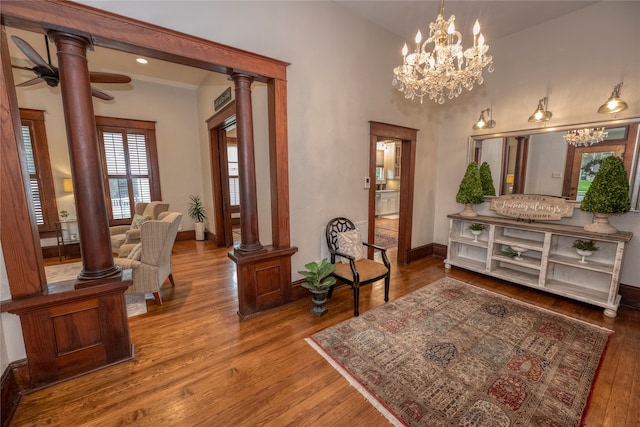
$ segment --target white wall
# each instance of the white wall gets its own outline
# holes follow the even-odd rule
[[[536,126],[557,126],[614,119],[609,115],[598,114],[597,109],[610,95],[616,82],[624,81],[622,95],[630,109],[618,114],[618,118],[640,117],[640,49],[636,46],[640,36],[640,3],[609,1],[599,3],[496,41],[488,40],[495,67],[494,73],[485,75],[485,83],[470,93],[466,93],[453,102],[445,104],[438,125],[441,132],[437,179],[434,231],[434,242],[446,244],[448,228],[446,214],[460,211],[462,207],[455,202],[455,195],[467,165],[467,143],[472,124],[482,109],[491,107],[496,126],[486,134],[533,128],[537,125],[526,122],[543,96],[549,96],[549,109],[553,114],[551,121]],[[611,218],[611,223],[620,230],[631,231],[635,234],[629,245],[621,276],[621,283],[640,287],[640,256],[640,212],[632,212]],[[580,225],[590,223],[592,215],[577,211],[572,218],[562,222]],[[481,208],[489,212],[485,203]]]

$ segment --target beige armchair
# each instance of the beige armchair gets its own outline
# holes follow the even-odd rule
[[[121,246],[126,245],[134,245],[140,242],[140,228],[132,224],[110,227],[111,240],[112,248],[112,252],[125,257],[128,255],[120,251]],[[170,205],[161,201],[148,202],[150,203],[140,202],[135,205],[135,215],[146,217],[151,220],[157,220],[160,213],[168,211]]]
[[[168,277],[172,285],[175,285],[172,274],[171,261],[171,252],[182,217],[182,213],[176,212],[165,212],[160,214],[158,220],[148,220],[141,225],[141,240],[139,244],[128,245],[134,248],[126,248],[129,256],[125,258],[119,257],[114,259],[115,264],[125,269],[132,269],[132,276],[133,284],[126,292],[132,294],[139,294],[152,293],[158,306],[163,304],[159,293],[160,289]]]

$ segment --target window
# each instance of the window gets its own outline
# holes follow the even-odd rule
[[[238,163],[238,153],[237,144],[233,143],[229,143],[227,146],[228,174],[229,182],[230,206],[240,206],[239,191],[239,179],[238,172],[239,174]]]
[[[139,202],[148,202],[161,199],[155,135],[155,122],[121,119],[102,117],[96,117],[96,122],[103,158],[103,168],[105,180],[105,186],[110,224],[114,225],[130,223],[134,213],[135,204]]]
[[[58,219],[57,205],[48,148],[44,118],[44,112],[39,110],[20,109],[21,125],[21,131],[24,144],[33,207],[38,230],[43,232],[55,230],[55,223]]]

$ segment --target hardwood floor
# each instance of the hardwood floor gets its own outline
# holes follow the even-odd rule
[[[228,249],[217,249],[207,242],[181,241],[175,243],[173,258],[174,288],[167,282],[161,292],[164,306],[157,306],[149,299],[147,314],[130,318],[131,341],[135,344],[135,359],[24,396],[11,425],[98,426],[134,425],[147,426],[285,426],[381,426],[389,423],[347,381],[304,341],[307,336],[352,317],[352,294],[349,288],[338,288],[328,303],[329,313],[320,319],[310,314],[311,300],[304,299],[249,320],[240,321],[237,315],[235,265],[227,256]],[[392,300],[428,284],[446,275],[614,330],[597,379],[585,420],[585,426],[640,426],[640,313],[622,306],[616,319],[603,317],[602,309],[564,299],[455,268],[447,273],[440,258],[421,259],[407,266],[397,266],[391,249],[394,261],[390,296]],[[378,283],[361,289],[361,313],[383,304],[383,284]]]

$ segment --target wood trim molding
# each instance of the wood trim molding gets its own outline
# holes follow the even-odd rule
[[[640,287],[632,286],[630,285],[620,284],[619,288],[619,292],[622,298],[621,301],[621,305],[638,310],[640,310]]]
[[[418,130],[411,128],[373,121],[370,121],[370,132],[369,176],[374,178],[376,165],[376,143],[381,138],[388,138],[401,140],[402,145],[400,199],[397,261],[400,265],[410,263],[411,240],[413,213],[414,185],[415,175],[415,160],[417,137]],[[375,204],[376,190],[375,185],[371,185],[369,190],[368,229],[368,241],[373,241],[375,234]],[[371,249],[368,255],[372,256]]]
[[[53,29],[89,35],[94,45],[128,52],[226,74],[231,74],[234,70],[247,72],[255,75],[258,81],[266,82],[270,78],[286,79],[286,68],[289,63],[214,42],[158,26],[80,4],[66,1],[48,1],[26,2],[19,0],[3,0],[2,5],[2,23],[6,25],[38,33],[44,33]],[[189,52],[187,57],[184,52]]]

